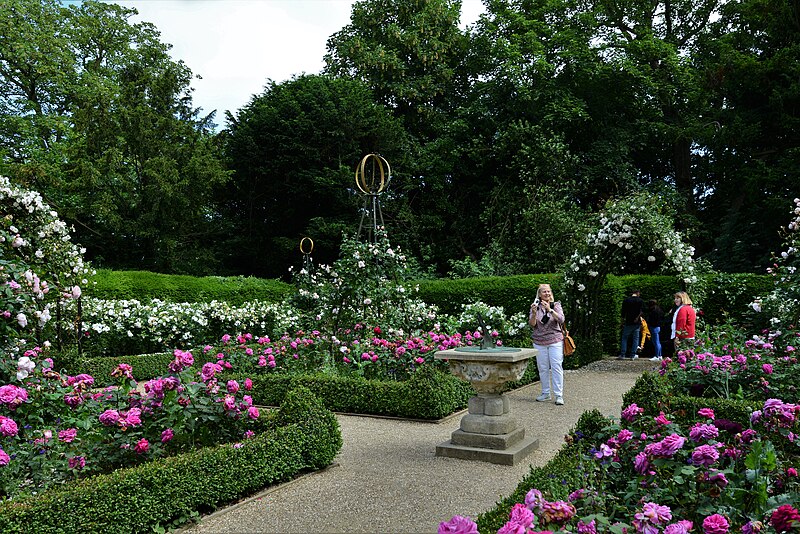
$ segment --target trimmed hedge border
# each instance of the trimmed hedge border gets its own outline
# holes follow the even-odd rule
[[[115,271],[100,269],[92,279],[95,283],[88,286],[85,291],[88,296],[104,299],[148,301],[153,298],[175,302],[208,302],[216,300],[238,305],[249,301],[260,300],[270,302],[278,302],[296,290],[293,285],[277,280],[238,276],[234,277],[211,276],[207,277],[196,277],[185,275],[169,275],[144,271]]]
[[[39,495],[20,498],[0,503],[0,531],[5,533],[110,532],[121,533],[152,532],[154,527],[187,517],[196,511],[208,511],[256,492],[270,485],[290,480],[303,470],[318,469],[331,464],[342,445],[341,431],[335,418],[309,390],[300,388],[288,395],[275,420],[279,426],[242,443],[239,449],[229,444],[204,449],[85,479],[46,491]]]
[[[233,374],[225,378],[241,381],[248,376],[254,381],[251,395],[256,404],[266,406],[279,405],[288,391],[298,386],[302,386],[314,391],[326,408],[334,412],[383,416],[423,420],[439,420],[467,407],[468,399],[475,395],[475,390],[468,382],[430,366],[419,368],[408,381],[381,381],[319,374],[313,375],[245,375]],[[506,384],[505,391],[509,391],[537,381],[538,373],[535,360],[531,360],[522,378],[518,381]]]
[[[440,419],[466,407],[468,399],[475,394],[470,384],[455,377],[429,367],[422,367],[408,381],[379,381],[353,377],[344,377],[320,374],[314,375],[286,375],[274,374],[252,376],[253,388],[250,393],[255,404],[269,406],[281,405],[286,393],[300,385],[314,391],[326,408],[336,412],[365,414],[417,419]],[[244,379],[245,375],[232,375],[233,379]]]

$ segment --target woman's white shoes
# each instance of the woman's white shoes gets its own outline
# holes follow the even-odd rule
[[[655,356],[650,358],[650,361],[662,361],[662,357],[658,356]]]
[[[550,398],[551,398],[549,394],[540,394],[535,400],[539,402],[542,402],[550,400]]]
[[[556,405],[564,405],[564,400],[562,396],[557,396],[555,402]]]

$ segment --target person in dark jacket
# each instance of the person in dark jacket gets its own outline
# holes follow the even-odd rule
[[[640,297],[640,290],[633,290],[630,297],[624,298],[621,309],[622,331],[619,359],[627,358],[634,359],[638,358],[636,352],[639,345],[641,322],[641,318],[644,305],[644,301]]]
[[[662,360],[662,346],[660,340],[660,336],[661,324],[664,318],[664,313],[656,300],[650,300],[648,303],[648,309],[646,317],[646,322],[650,325],[651,339],[654,347],[655,353],[651,360],[654,361],[658,361]]]

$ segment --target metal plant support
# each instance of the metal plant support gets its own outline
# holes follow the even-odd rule
[[[312,239],[308,237],[303,237],[300,242],[299,247],[300,251],[303,255],[303,261],[302,268],[305,273],[306,280],[310,282],[313,266],[313,261],[311,255],[314,247],[314,243]]]
[[[379,196],[388,187],[391,177],[391,170],[388,161],[378,154],[368,154],[361,161],[356,169],[355,176],[356,186],[365,196],[361,219],[358,230],[357,239],[361,238],[362,231],[365,227],[365,218],[370,218],[366,225],[367,238],[368,242],[377,242],[377,230],[384,225]]]

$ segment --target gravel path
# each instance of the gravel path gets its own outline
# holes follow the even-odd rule
[[[562,446],[563,438],[584,411],[596,408],[605,415],[619,417],[623,395],[643,371],[655,368],[657,364],[644,360],[626,361],[604,360],[575,371],[567,371],[565,378],[565,406],[555,406],[552,402],[540,403],[533,400],[540,391],[538,383],[509,393],[512,414],[526,427],[526,435],[539,438],[539,448],[515,466],[504,466],[435,456],[435,446],[450,439],[450,434],[459,427],[460,413],[436,424],[366,417],[337,415],[343,435],[343,446],[332,467],[265,490],[260,494],[203,518],[200,523],[183,531],[187,533],[364,533],[381,532],[426,533],[435,532],[439,523],[457,514],[473,517],[492,508],[498,500],[512,492],[531,466],[543,466]]]

